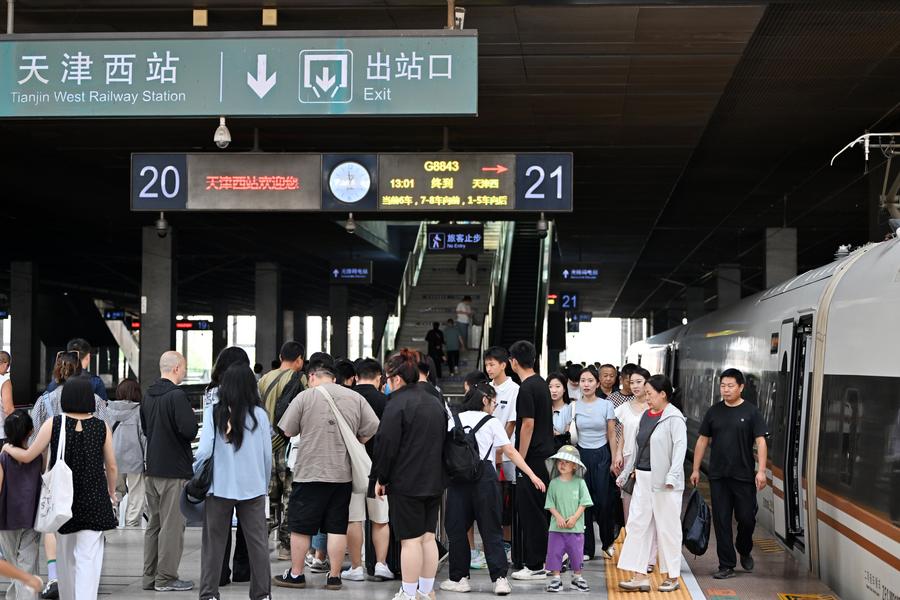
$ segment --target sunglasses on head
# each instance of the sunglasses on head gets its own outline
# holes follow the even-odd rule
[[[61,356],[68,355],[73,356],[76,360],[80,359],[80,353],[76,350],[64,350],[59,352],[55,355],[58,360]]]

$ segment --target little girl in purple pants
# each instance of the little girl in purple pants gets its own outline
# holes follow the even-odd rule
[[[570,588],[582,592],[588,592],[590,588],[582,575],[582,567],[584,552],[584,510],[593,504],[586,484],[582,477],[585,468],[578,451],[573,445],[563,445],[551,459],[556,461],[551,474],[553,478],[547,490],[545,507],[552,515],[548,539],[548,545],[545,568],[554,575],[546,588],[548,592],[560,592],[563,588],[560,575],[564,555],[568,555],[571,569],[573,573]]]

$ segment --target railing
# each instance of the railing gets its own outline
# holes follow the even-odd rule
[[[424,220],[420,225],[415,244],[407,259],[400,285],[396,306],[386,322],[380,348],[380,357],[381,363],[396,348],[396,338],[403,320],[405,310],[411,293],[418,280],[427,245],[427,224]]]
[[[549,353],[548,340],[548,332],[549,326],[548,322],[547,297],[549,290],[550,269],[552,256],[552,251],[555,235],[555,223],[551,219],[548,223],[547,235],[541,241],[540,261],[539,274],[540,278],[536,308],[535,320],[538,337],[536,341],[541,344],[538,348],[540,365],[540,372],[544,374],[548,372]]]
[[[498,321],[502,319],[502,305],[495,311],[496,303],[505,301],[506,282],[508,274],[515,222],[500,222],[500,230],[498,247],[496,251],[490,277],[490,288],[487,309],[483,318],[482,332],[477,365],[483,370],[483,351],[490,346],[493,338],[493,325],[496,317]]]

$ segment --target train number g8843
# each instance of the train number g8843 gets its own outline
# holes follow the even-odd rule
[[[425,161],[424,166],[425,171],[430,172],[458,172],[460,169],[460,165],[459,161],[453,160],[448,161]]]

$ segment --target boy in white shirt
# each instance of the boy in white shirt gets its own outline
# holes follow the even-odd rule
[[[485,371],[497,393],[497,406],[493,414],[503,425],[513,444],[515,443],[513,434],[517,415],[516,410],[516,400],[520,386],[507,375],[509,356],[506,349],[498,346],[494,346],[487,349],[483,355]],[[510,501],[511,492],[510,487],[515,481],[515,466],[498,450],[496,458],[496,463],[498,470],[502,468],[503,478],[501,486],[504,510],[502,516],[503,536],[506,549],[510,553],[511,527]]]

